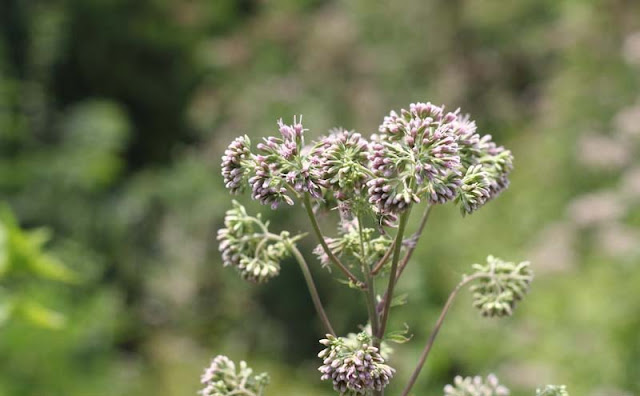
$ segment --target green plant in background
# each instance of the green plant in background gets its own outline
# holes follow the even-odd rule
[[[509,184],[508,175],[513,169],[511,152],[494,143],[490,135],[479,135],[475,122],[457,111],[451,112],[430,103],[414,103],[408,110],[392,111],[379,127],[379,132],[367,140],[354,131],[337,129],[307,146],[301,117],[289,125],[278,121],[279,137],[268,137],[256,146],[255,154],[248,136],[238,137],[228,147],[222,159],[222,173],[226,187],[233,193],[240,193],[250,186],[253,199],[274,209],[283,204],[302,203],[319,244],[315,252],[324,267],[337,269],[348,286],[360,291],[366,304],[369,320],[355,337],[341,337],[337,335],[320,299],[307,262],[294,243],[304,235],[292,237],[286,232],[272,234],[259,216],[253,217],[236,201],[225,216],[225,228],[217,232],[224,265],[234,267],[246,281],[264,283],[279,273],[281,260],[288,254],[293,255],[303,271],[315,308],[327,334],[320,342],[326,348],[319,353],[321,379],[332,382],[334,390],[341,395],[382,395],[396,371],[391,365],[389,342],[407,342],[406,331],[388,331],[387,326],[395,295],[395,287],[419,241],[432,209],[439,205],[454,201],[464,215],[472,213],[499,195]],[[424,365],[449,309],[458,293],[464,286],[471,285],[475,307],[485,316],[511,316],[516,302],[523,299],[534,276],[528,262],[514,263],[489,256],[485,264],[473,264],[471,275],[465,275],[449,296],[402,394],[408,396]],[[228,358],[217,356],[202,377],[204,396],[242,394],[252,396],[263,392],[245,390],[246,381],[235,382],[235,374],[212,382],[212,373],[219,372],[221,363],[233,368]],[[456,377],[454,385],[445,387],[445,395],[492,396],[506,395],[510,392],[492,375],[485,379]],[[327,209],[337,209],[339,216],[338,237],[328,237],[321,231],[316,214]],[[408,237],[407,221],[413,208],[424,201],[425,207],[419,227],[413,235]]]
[[[4,321],[14,318],[23,318],[34,324],[50,328],[59,328],[65,324],[65,316],[43,305],[29,296],[21,286],[30,281],[35,277],[57,282],[72,283],[78,280],[75,273],[66,267],[56,258],[43,250],[44,244],[50,240],[50,232],[44,228],[26,231],[21,229],[16,219],[7,205],[0,205],[0,326]]]

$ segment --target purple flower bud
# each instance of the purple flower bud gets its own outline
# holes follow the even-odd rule
[[[226,149],[222,158],[221,171],[226,188],[228,188],[232,194],[237,194],[243,191],[245,186],[246,178],[248,171],[246,162],[250,159],[251,155],[249,138],[245,135],[237,138]]]

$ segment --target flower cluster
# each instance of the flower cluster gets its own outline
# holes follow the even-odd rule
[[[212,361],[201,377],[201,382],[204,388],[197,393],[203,396],[223,396],[243,394],[262,394],[264,389],[269,383],[269,377],[267,373],[262,373],[254,376],[252,369],[247,366],[246,362],[241,361],[238,369],[233,361],[223,355],[218,355]]]
[[[562,385],[558,386],[554,385],[548,385],[544,388],[536,390],[536,396],[569,396],[569,394],[567,390],[566,391],[566,386]]]
[[[251,186],[252,197],[261,203],[275,208],[282,203],[293,204],[292,195],[308,194],[318,201],[336,198],[338,207],[346,212],[364,210],[360,201],[367,203],[366,211],[375,211],[384,225],[392,225],[396,214],[425,198],[432,204],[442,204],[452,200],[459,204],[463,214],[470,214],[496,196],[508,186],[508,176],[513,167],[512,153],[493,142],[490,135],[479,135],[474,121],[456,111],[448,113],[443,107],[428,103],[412,103],[408,110],[394,111],[384,118],[377,135],[373,135],[370,142],[354,131],[336,129],[309,148],[304,146],[304,126],[296,117],[290,126],[278,121],[279,137],[268,137],[257,145],[258,154],[251,154],[249,140],[246,136],[238,138],[228,147],[223,158],[222,169],[225,185],[234,193],[241,192],[247,182]]]
[[[509,184],[508,176],[513,168],[513,157],[510,151],[501,146],[497,146],[492,140],[491,135],[479,136],[475,122],[470,120],[468,116],[459,117],[457,121],[458,142],[461,156],[462,171],[464,176],[456,200],[460,207],[463,214],[469,214],[500,194]]]
[[[506,396],[510,394],[509,390],[500,384],[496,376],[491,374],[485,379],[479,376],[462,378],[461,376],[455,377],[453,385],[446,385],[444,389],[444,396]]]
[[[327,188],[331,189],[338,200],[343,200],[357,198],[362,192],[369,177],[367,165],[368,165],[369,142],[358,133],[339,128],[332,131],[329,136],[325,137],[314,147],[312,154],[316,159],[321,171],[321,178]]]
[[[251,154],[249,140],[246,136],[238,138],[232,142],[225,152],[221,166],[225,185],[233,193],[242,192],[246,183],[250,184],[253,199],[258,200],[261,204],[271,206],[273,210],[283,203],[293,205],[293,200],[289,194],[293,193],[298,194],[308,193],[318,200],[322,195],[322,186],[321,171],[311,156],[303,155],[305,129],[302,124],[301,119],[294,118],[293,125],[287,125],[281,120],[277,121],[280,137],[266,137],[257,146],[258,154]]]
[[[263,283],[278,275],[280,270],[280,263],[289,253],[286,244],[291,241],[287,232],[276,235],[268,232],[268,223],[264,223],[259,216],[253,218],[247,214],[245,208],[237,202],[233,200],[233,208],[226,212],[225,221],[225,227],[218,231],[219,249],[222,253],[223,265],[235,267],[243,279],[255,283]]]
[[[371,335],[363,332],[353,339],[327,335],[327,338],[320,341],[326,348],[317,355],[323,360],[323,365],[318,369],[322,373],[321,380],[332,380],[335,390],[344,396],[369,395],[375,390],[380,391],[384,389],[394,374],[395,370],[386,364],[378,349],[371,345]]]
[[[363,228],[360,232],[356,221],[343,220],[341,223],[340,237],[336,238],[325,237],[325,241],[333,253],[338,257],[345,257],[359,263],[363,262],[368,263],[375,262],[384,256],[392,242],[388,237],[384,236],[375,237],[375,230],[371,228]],[[327,266],[330,259],[320,244],[314,250],[314,252],[323,266]]]
[[[516,304],[519,300],[523,299],[528,290],[533,278],[533,273],[528,262],[522,262],[518,264],[511,262],[506,262],[498,258],[492,256],[488,256],[486,265],[474,264],[475,274],[479,279],[471,288],[474,300],[473,305],[480,310],[484,316],[507,316],[511,315]]]
[[[383,211],[397,212],[407,208],[413,202],[420,202],[421,196],[426,195],[431,203],[443,203],[454,198],[456,193],[456,188],[460,183],[460,159],[456,133],[457,113],[445,112],[444,108],[428,103],[416,103],[411,105],[409,110],[402,109],[399,115],[394,110],[385,118],[379,129],[380,134],[372,145],[370,155],[371,166],[375,176],[369,183],[370,201]]]
[[[225,151],[222,160],[221,166],[225,187],[229,189],[232,194],[236,194],[241,193],[244,189],[248,172],[248,166],[246,162],[251,159],[250,142],[249,137],[245,135],[237,138],[231,143]]]

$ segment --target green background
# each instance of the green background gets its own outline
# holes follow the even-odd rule
[[[272,375],[269,395],[331,395],[331,385],[319,382],[318,338],[323,334],[296,263],[287,260],[280,276],[262,287],[245,284],[232,270],[222,268],[215,237],[231,198],[223,188],[219,165],[224,148],[236,136],[247,133],[254,140],[277,133],[275,120],[301,114],[312,138],[338,125],[370,135],[388,112],[416,101],[430,101],[470,113],[482,131],[512,150],[516,160],[510,189],[477,213],[463,218],[452,204],[435,208],[418,250],[397,289],[409,293],[408,304],[392,312],[391,330],[409,325],[413,340],[397,347],[391,364],[399,370],[387,394],[398,395],[449,292],[469,266],[491,254],[510,260],[531,260],[536,277],[529,296],[509,319],[485,320],[471,307],[470,293],[463,293],[448,318],[414,393],[437,396],[453,376],[496,373],[515,395],[533,395],[535,386],[564,382],[575,396],[640,396],[640,32],[640,2],[618,0],[398,0],[380,3],[367,0],[60,0],[38,1],[4,0],[0,3],[0,201],[10,206],[25,231],[46,225],[53,235],[43,248],[78,274],[78,282],[65,284],[21,273],[0,279],[2,296],[28,297],[66,315],[67,325],[54,331],[15,316],[0,327],[0,396],[193,395],[199,388],[199,375],[214,355],[222,353]],[[338,333],[354,332],[367,316],[363,297],[338,283],[312,259],[313,239],[301,242]],[[271,211],[242,196],[238,200],[272,220],[274,230],[308,231],[301,206]]]

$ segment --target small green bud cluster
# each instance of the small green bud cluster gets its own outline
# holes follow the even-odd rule
[[[475,270],[474,276],[479,278],[471,288],[473,293],[474,307],[478,308],[484,316],[507,316],[511,315],[516,304],[519,300],[523,299],[528,290],[533,278],[533,273],[528,262],[522,262],[518,264],[511,262],[506,262],[490,255],[487,259],[487,263],[483,265],[477,264],[472,265]]]
[[[253,375],[253,370],[248,366],[246,362],[241,361],[237,370],[235,363],[227,357],[223,355],[218,355],[212,361],[209,367],[206,368],[201,378],[201,382],[204,388],[197,393],[203,396],[257,395],[263,394],[264,388],[269,384],[270,379],[267,373],[262,373],[257,375]]]
[[[371,228],[363,228],[360,232],[356,221],[352,221],[342,220],[340,230],[340,237],[336,238],[325,237],[325,240],[331,251],[338,257],[344,257],[356,263],[372,263],[383,257],[389,248],[392,242],[387,236],[376,236],[375,230]],[[314,250],[314,252],[323,266],[327,266],[330,259],[320,244]]]
[[[219,249],[222,253],[223,265],[236,267],[242,278],[253,283],[263,283],[278,275],[280,270],[280,262],[290,253],[286,243],[291,242],[290,234],[284,230],[279,236],[268,232],[268,223],[262,221],[260,215],[253,217],[248,215],[245,208],[237,202],[233,200],[233,208],[226,212],[225,221],[225,227],[218,231]]]
[[[506,396],[510,394],[509,389],[504,386],[500,385],[496,375],[491,374],[485,379],[479,376],[471,377],[466,377],[456,376],[453,385],[446,385],[444,388],[444,396]]]
[[[382,391],[387,385],[395,372],[393,368],[387,365],[378,348],[372,346],[372,339],[370,334],[363,332],[353,338],[335,337],[329,334],[326,339],[320,341],[326,348],[317,355],[323,360],[323,364],[318,370],[322,373],[321,380],[332,380],[334,388],[342,396],[371,395],[373,391]]]
[[[548,385],[544,388],[536,390],[536,396],[569,396],[569,394],[564,385],[556,386],[558,385]]]

